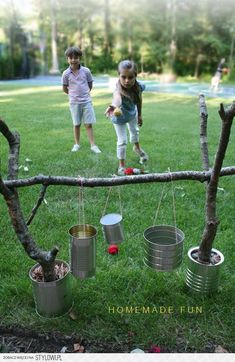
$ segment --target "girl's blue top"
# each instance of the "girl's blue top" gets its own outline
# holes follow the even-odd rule
[[[130,99],[124,96],[122,96],[122,103],[120,107],[122,114],[121,116],[116,116],[112,115],[111,118],[112,122],[116,124],[123,124],[128,122],[131,120],[132,120],[137,117],[137,107],[135,103]],[[146,86],[142,83],[138,81],[137,81],[140,87],[142,93],[144,91],[145,87]]]

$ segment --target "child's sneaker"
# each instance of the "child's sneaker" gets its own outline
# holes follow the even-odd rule
[[[76,144],[75,143],[71,151],[71,152],[75,152],[79,151],[80,147],[80,145]]]
[[[136,154],[140,156],[140,163],[146,162],[149,159],[147,153],[142,149],[141,148],[139,149],[135,146],[134,145],[133,150]]]
[[[124,176],[125,174],[125,167],[119,167],[118,170],[118,175],[120,176]]]
[[[91,151],[97,154],[102,152],[101,151],[98,147],[99,146],[94,145],[92,146],[91,147]]]

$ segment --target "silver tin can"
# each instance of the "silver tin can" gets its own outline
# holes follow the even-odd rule
[[[112,213],[113,214],[108,214],[103,216],[100,220],[100,222],[102,226],[104,237],[107,243],[110,244],[119,244],[123,242],[124,240],[124,234],[122,222],[122,217],[120,214]]]
[[[158,225],[147,228],[144,232],[144,240],[145,238],[144,250],[145,254],[144,259],[144,263],[148,266],[158,271],[170,271],[176,269],[181,264],[182,260],[184,233],[179,229],[173,226],[167,225]]]
[[[97,231],[95,227],[91,225],[87,224],[77,225],[72,226],[69,230],[70,240],[70,251],[71,271],[74,276],[81,279],[85,279],[91,277],[95,275],[96,265],[96,239]]]
[[[211,264],[207,264],[201,263],[192,257],[192,253],[198,250],[200,247],[192,247],[188,252],[188,266],[186,272],[186,284],[192,291],[204,294],[209,294],[217,291],[218,288],[219,274],[221,266],[224,261],[224,256],[219,250],[212,248],[212,252],[217,254],[221,260],[219,262],[213,265]]]
[[[65,264],[68,268],[68,273],[62,278],[54,281],[48,282],[39,282],[32,278],[32,272],[40,265],[37,264],[32,267],[29,272],[29,276],[32,284],[35,303],[36,311],[39,315],[48,318],[53,318],[61,316],[69,312],[72,306],[72,299],[71,276],[70,269],[69,265],[65,262],[60,260],[55,260],[55,264]]]

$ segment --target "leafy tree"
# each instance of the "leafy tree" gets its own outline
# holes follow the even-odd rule
[[[34,6],[34,12],[22,18],[14,5],[14,0],[2,0],[2,6],[0,10],[0,24],[3,32],[0,36],[0,51],[1,77],[14,77],[24,75],[27,63],[33,65],[33,56],[38,56],[33,71],[31,66],[30,74],[37,72],[38,62],[41,74],[47,73],[54,61],[54,68],[64,69],[67,64],[64,55],[64,50],[70,45],[80,45],[84,53],[83,62],[96,72],[108,71],[115,68],[120,59],[132,58],[143,71],[160,72],[170,70],[179,75],[186,75],[190,74],[198,77],[203,73],[213,74],[220,59],[225,58],[228,66],[233,70],[235,33],[233,7],[234,0],[225,0],[222,4],[221,0],[199,0],[195,3],[191,0],[126,0],[69,0],[28,0]],[[30,29],[30,23],[34,23],[34,28]]]

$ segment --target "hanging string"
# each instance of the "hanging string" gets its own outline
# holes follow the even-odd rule
[[[84,226],[85,229],[85,218],[84,203],[84,189],[81,181],[81,188],[80,186],[81,196],[81,200],[82,216],[82,222]]]
[[[159,213],[159,211],[163,197],[165,189],[165,183],[162,188],[162,190],[158,204],[155,215],[153,223],[153,226],[156,225],[156,221]]]
[[[81,208],[80,197],[81,199],[80,194],[80,185],[78,188],[78,223],[80,226],[81,214]]]
[[[104,216],[107,208],[108,204],[112,189],[113,189],[113,186],[110,186],[109,189],[105,204],[102,214],[102,218]],[[118,193],[119,203],[119,207],[120,213],[122,216],[123,212],[123,211],[121,199],[121,191],[120,186],[117,186]]]
[[[102,218],[104,216],[106,211],[110,195],[112,190],[112,186],[109,187],[108,195],[107,196],[105,205],[102,213]]]
[[[78,221],[79,225],[83,225],[83,230],[85,233],[85,218],[84,201],[84,190],[82,180],[83,179],[79,176],[78,176],[80,180],[81,184],[79,188],[79,192],[78,199],[79,197],[78,214]]]
[[[123,215],[123,210],[121,196],[121,186],[118,186],[118,192],[119,200],[119,204],[120,214]]]
[[[172,195],[173,213],[173,218],[175,230],[176,240],[177,243],[176,221],[176,213],[175,198],[174,187],[172,178],[172,174],[170,170],[170,168],[168,168],[168,173],[170,174],[171,182],[171,191]],[[164,195],[165,187],[166,186],[164,183],[162,190],[158,204],[154,219],[153,226],[157,225],[156,224],[156,222],[159,212],[159,211],[162,201]]]
[[[171,181],[172,198],[173,202],[173,211],[174,225],[176,229],[176,211],[175,200],[174,185],[173,187],[172,173],[170,172],[170,168],[168,168],[168,172],[170,173]]]
[[[176,244],[178,240],[177,235],[176,217],[176,213],[175,200],[174,185],[173,187],[172,173],[170,171],[170,167],[168,170],[169,174],[170,172],[171,182],[172,197],[173,203],[173,216],[174,220],[175,234],[175,242]]]

